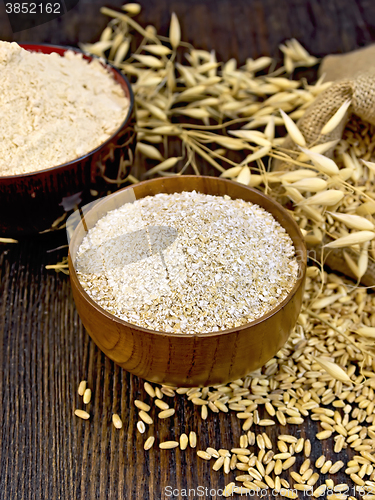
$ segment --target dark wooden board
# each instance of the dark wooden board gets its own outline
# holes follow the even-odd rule
[[[257,57],[261,55],[278,55],[278,44],[294,36],[316,56],[323,56],[329,53],[346,52],[371,43],[375,37],[375,3],[370,0],[182,0],[143,0],[143,11],[137,19],[142,25],[153,24],[165,34],[168,30],[171,12],[175,11],[181,22],[183,39],[193,43],[198,48],[215,49],[223,61],[235,56],[241,63],[248,57]],[[79,42],[92,42],[97,40],[108,19],[100,14],[99,10],[103,4],[113,7],[120,7],[124,0],[113,0],[109,2],[98,0],[80,0],[77,6],[63,16],[48,23],[25,31],[13,34],[5,12],[5,2],[0,4],[0,31],[2,40],[22,42],[39,42],[75,45]]]
[[[15,245],[0,245],[0,391],[1,397],[0,500],[141,499],[171,499],[165,487],[221,489],[229,479],[211,469],[212,464],[197,459],[194,450],[143,451],[144,438],[136,432],[137,414],[132,402],[145,397],[143,382],[117,367],[100,353],[84,331],[74,305],[68,277],[44,269],[46,264],[55,263],[65,254],[64,250],[46,253],[64,242],[64,234],[26,239]],[[140,17],[141,24],[154,24],[162,33],[167,31],[171,12],[175,10],[180,19],[184,39],[206,49],[216,49],[220,58],[236,57],[242,63],[248,58],[268,54],[278,56],[278,43],[295,36],[315,55],[344,52],[369,44],[375,39],[375,3],[370,0],[188,0],[142,1],[144,11]],[[4,10],[4,3],[0,2],[0,33],[3,40],[61,43],[75,45],[80,41],[95,41],[108,20],[99,14],[100,1],[80,0],[78,6],[57,20],[30,30],[12,35]],[[157,437],[170,440],[186,430],[197,430],[199,449],[207,446],[230,447],[239,441],[240,427],[235,415],[211,415],[205,423],[187,400],[181,396],[175,401],[176,417],[156,425]],[[74,409],[78,406],[77,385],[86,376],[93,391],[93,400],[90,405],[91,421],[85,422],[73,417]],[[311,437],[316,433],[316,424],[309,421],[300,428],[285,428],[281,431]],[[331,441],[313,443],[313,459],[323,453],[332,457]],[[113,411],[121,414],[125,426],[119,431],[112,428],[111,417]],[[122,5],[120,0],[112,0],[111,6]],[[274,429],[268,431],[274,439],[278,431]],[[192,493],[188,496],[175,498],[200,498]],[[216,498],[209,493],[202,498]]]

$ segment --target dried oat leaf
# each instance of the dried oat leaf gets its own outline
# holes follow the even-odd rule
[[[265,69],[271,65],[273,61],[273,59],[267,56],[262,56],[255,60],[251,59],[247,59],[246,63],[246,67],[247,71],[257,73],[255,72],[261,71]]]
[[[350,234],[346,236],[341,237],[325,245],[326,248],[342,248],[352,246],[358,244],[364,243],[372,240],[375,236],[375,232],[371,231],[358,231]]]
[[[228,178],[232,179],[238,176],[239,175],[243,168],[239,165],[228,169],[219,176],[223,178]]]
[[[117,66],[123,61],[129,50],[130,46],[130,40],[126,38],[121,44],[116,52],[114,59],[114,65]]]
[[[106,40],[108,41],[100,41],[93,44],[88,43],[86,44],[79,44],[80,47],[83,52],[86,52],[95,55],[99,57],[104,57],[104,53],[111,47],[113,42],[110,40]]]
[[[286,72],[290,74],[291,73],[294,71],[294,64],[292,58],[287,54],[285,54],[284,60],[284,64]]]
[[[248,185],[251,187],[256,187],[264,183],[264,175],[251,174],[251,176],[250,181]]]
[[[284,111],[280,109],[279,111],[283,119],[285,126],[290,137],[295,143],[296,144],[303,147],[306,146],[306,142],[304,137],[303,135],[297,126],[294,122]]]
[[[12,238],[0,237],[0,243],[6,243],[4,244],[13,243],[18,243],[18,240]]]
[[[339,140],[335,140],[333,141],[329,141],[325,143],[314,145],[316,146],[311,146],[309,149],[310,152],[325,155],[323,154],[333,148],[338,144]],[[309,158],[306,154],[302,153],[302,154],[298,156],[297,160],[301,162],[307,162]]]
[[[327,188],[327,182],[322,179],[314,177],[312,179],[311,177],[309,178],[302,179],[297,181],[292,184],[292,187],[294,187],[300,191],[317,192],[321,191]]]
[[[107,7],[101,7],[100,11],[102,14],[119,20],[130,26],[147,39],[155,41],[155,34],[142,28],[137,22],[126,14],[117,11]]]
[[[158,173],[169,169],[175,166],[180,159],[182,159],[182,157],[170,157],[149,170],[145,173],[145,177],[148,177],[156,173]]]
[[[221,103],[220,102],[218,98],[210,97],[191,102],[189,105],[190,106],[208,107],[217,106]]]
[[[241,163],[243,164],[247,164],[263,158],[270,152],[271,148],[270,146],[266,146],[259,149],[253,153],[247,156],[243,162]]]
[[[367,270],[369,261],[369,257],[368,250],[369,242],[366,242],[361,250],[360,255],[358,261],[358,278],[359,280],[363,277]]]
[[[282,172],[284,171],[278,172],[281,174],[280,179],[283,181],[290,182],[294,182],[308,178],[314,177],[318,174],[312,170],[306,169],[298,169],[300,170],[295,170],[290,172],[284,173]]]
[[[107,26],[103,31],[100,37],[100,41],[107,41],[111,40],[112,36],[112,28],[109,26]]]
[[[312,161],[314,165],[324,173],[328,175],[335,175],[339,173],[339,169],[334,161],[321,154],[313,152],[310,150],[300,147],[301,151]]]
[[[357,263],[353,260],[351,256],[344,250],[343,253],[344,258],[347,265],[355,277],[359,279],[359,271]]]
[[[204,93],[206,89],[206,85],[197,85],[193,87],[191,87],[181,92],[177,95],[178,100],[181,101],[187,98],[191,98],[192,97],[196,98]],[[201,105],[201,101],[198,101],[197,105]]]
[[[172,53],[171,49],[163,45],[156,44],[154,45],[145,45],[140,48],[143,50],[149,52],[155,55],[160,56],[168,55]]]
[[[141,9],[141,5],[137,3],[127,3],[123,5],[122,5],[121,9],[127,12],[132,15],[137,15],[140,13]]]
[[[144,65],[150,68],[157,69],[163,68],[164,66],[164,62],[156,57],[148,55],[133,54],[133,58],[140,62]]]
[[[332,189],[320,192],[300,202],[300,204],[309,205],[336,206],[344,197],[344,192],[337,190]]]
[[[263,137],[255,133],[255,131],[245,130],[230,130],[229,133],[234,136],[254,143],[260,146],[271,146],[271,142],[263,136]]]
[[[324,126],[321,131],[322,136],[323,135],[331,133],[341,122],[345,116],[351,104],[351,99],[348,99],[348,100],[344,102],[336,112],[329,120]]]
[[[212,141],[228,149],[233,150],[242,150],[246,148],[246,143],[245,143],[241,140],[228,137],[219,135],[214,135],[216,136],[212,136]]]
[[[242,167],[242,168],[240,173],[236,179],[236,181],[247,186],[250,182],[251,176],[251,172],[249,167],[247,166]]]
[[[347,168],[343,168],[339,170],[339,172],[338,177],[343,181],[347,181],[352,175],[352,169]]]
[[[343,295],[344,294],[338,293],[332,295],[315,300],[312,304],[311,307],[312,310],[317,309],[321,309],[327,307],[332,304],[333,304],[340,299]]]
[[[176,67],[181,75],[187,87],[194,87],[197,83],[190,69],[185,66],[181,65],[180,63],[176,63]]]
[[[125,36],[124,34],[125,33],[121,31],[115,35],[108,57],[109,60],[113,60],[114,57],[117,50],[123,41]]]
[[[297,39],[293,38],[290,41],[290,45],[292,46],[297,57],[301,60],[306,61],[309,59],[310,55],[307,50],[303,47]]]
[[[206,118],[210,117],[210,113],[205,109],[197,108],[187,108],[183,109],[179,109],[174,111],[192,118],[199,119]]]
[[[368,161],[361,159],[363,160],[361,160],[363,164],[365,164],[368,168],[374,172],[375,172],[375,163],[373,162]]]
[[[181,33],[179,21],[177,16],[173,11],[171,18],[169,33],[170,42],[173,49],[177,49],[180,43],[181,39]]]
[[[364,217],[357,215],[333,212],[327,212],[335,219],[345,224],[349,228],[360,230],[374,230],[375,228],[374,224],[370,221]]]
[[[374,338],[375,340],[375,327],[371,327],[365,326],[367,327],[361,327],[356,329],[355,332],[359,335],[368,338]]]
[[[271,117],[265,128],[264,133],[265,137],[270,141],[272,142],[275,137],[275,121],[274,116],[271,116]]]
[[[146,102],[142,100],[138,99],[137,102],[142,106],[148,110],[156,117],[163,121],[168,121],[168,118],[165,112],[153,104]],[[160,133],[162,132],[158,132],[156,133]]]
[[[313,356],[314,361],[320,365],[327,373],[337,380],[341,381],[342,382],[351,383],[352,381],[344,370],[336,364],[330,361],[323,358],[318,358]]]
[[[164,159],[160,152],[156,147],[140,142],[138,142],[136,148],[138,151],[148,158],[156,160],[163,161]]]

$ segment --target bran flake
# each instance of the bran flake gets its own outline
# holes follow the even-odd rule
[[[77,254],[76,267],[81,284],[90,296],[105,309],[125,321],[154,330],[181,333],[201,333],[239,327],[262,316],[271,310],[285,298],[296,282],[298,271],[298,265],[293,244],[285,230],[271,215],[259,206],[245,201],[202,194],[193,191],[173,194],[160,194],[136,200],[110,212],[96,223],[83,240]]]

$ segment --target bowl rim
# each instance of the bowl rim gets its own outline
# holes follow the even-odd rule
[[[27,47],[43,47],[59,49],[63,49],[65,52],[71,50],[78,54],[82,54],[86,60],[92,60],[96,59],[104,66],[109,68],[114,72],[118,74],[125,83],[129,92],[129,108],[126,117],[106,141],[102,143],[82,156],[76,158],[67,162],[40,170],[25,173],[9,175],[4,175],[0,176],[0,180],[5,179],[9,180],[13,179],[31,177],[35,176],[39,174],[43,174],[54,171],[58,169],[63,169],[83,160],[96,153],[114,139],[118,132],[126,125],[133,113],[135,100],[133,91],[130,83],[127,77],[105,59],[93,55],[87,54],[82,50],[77,47],[44,43],[23,42],[18,44],[26,50],[33,52],[36,51],[27,49]]]
[[[68,260],[70,275],[70,279],[74,281],[79,291],[92,307],[107,318],[131,329],[136,329],[148,334],[153,334],[175,338],[183,338],[187,339],[196,338],[203,338],[223,336],[241,332],[259,324],[267,320],[282,310],[289,302],[304,283],[306,273],[307,261],[307,252],[302,233],[294,219],[282,205],[269,196],[249,186],[242,185],[242,187],[270,201],[294,227],[300,242],[300,248],[295,248],[296,251],[302,249],[303,259],[298,259],[299,268],[301,272],[292,289],[283,300],[277,306],[267,313],[260,317],[242,326],[213,332],[184,333],[166,332],[148,329],[125,321],[107,311],[94,301],[84,289],[80,283],[72,261],[70,246],[74,239],[74,235],[82,221],[77,226],[70,240],[68,256]],[[110,195],[103,198],[95,207],[96,208],[110,196],[115,196],[122,191],[133,188],[133,184],[117,191]],[[185,175],[181,178],[195,178],[212,179],[212,176],[207,176]],[[160,177],[139,182],[136,186],[157,181],[160,181]],[[221,182],[238,185],[237,182],[217,177],[213,177]],[[289,232],[286,230],[289,236]]]

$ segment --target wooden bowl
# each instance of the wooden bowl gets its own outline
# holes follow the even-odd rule
[[[213,195],[227,195],[257,204],[266,209],[287,231],[294,243],[299,264],[298,279],[288,296],[272,311],[260,318],[241,327],[217,332],[196,334],[180,334],[152,331],[126,322],[114,316],[97,305],[80,285],[73,263],[76,257],[77,251],[86,232],[81,221],[74,232],[70,243],[69,262],[70,277],[74,298],[78,312],[87,331],[99,348],[110,358],[131,373],[153,382],[170,384],[180,386],[204,386],[228,382],[244,376],[248,373],[259,368],[276,354],[286,341],[295,324],[300,311],[304,288],[306,264],[306,248],[298,226],[284,208],[269,197],[258,191],[235,182],[213,177],[195,176],[182,176],[149,180],[124,189],[133,189],[136,199],[162,192],[169,193],[195,190],[202,193]],[[124,196],[123,189],[105,198],[95,207],[96,213],[104,214],[116,206],[116,197]],[[89,229],[96,223],[97,215],[90,221],[90,210],[85,217],[85,223]]]
[[[54,221],[63,215],[65,211],[72,209],[75,204],[86,204],[93,199],[93,194],[96,190],[102,197],[110,190],[117,187],[117,183],[108,183],[103,176],[110,179],[116,180],[120,162],[124,165],[128,164],[129,171],[134,158],[135,142],[134,121],[134,97],[130,84],[124,75],[111,66],[107,65],[108,70],[123,89],[130,102],[130,108],[122,123],[114,133],[100,146],[81,157],[57,166],[31,173],[16,175],[0,176],[0,236],[16,236],[38,233],[50,228]],[[50,45],[21,45],[24,49],[34,52],[41,52],[47,54],[56,52],[62,56],[68,49],[81,54],[79,49]],[[84,55],[84,59],[91,60],[91,57]]]

